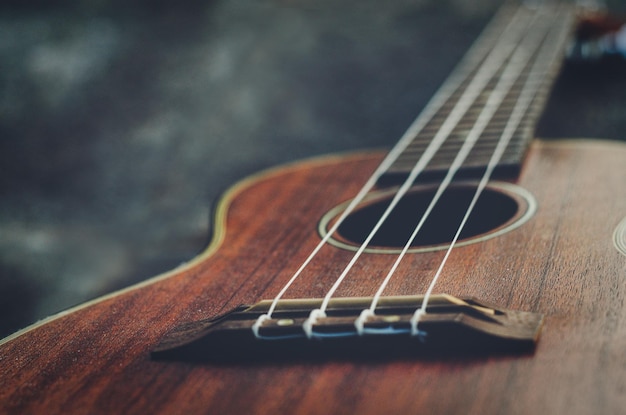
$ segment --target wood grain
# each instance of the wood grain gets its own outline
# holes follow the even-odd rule
[[[315,231],[318,220],[327,210],[353,196],[361,184],[353,177],[367,177],[380,159],[378,153],[328,158],[275,170],[237,187],[222,203],[217,215],[217,240],[204,256],[166,276],[63,314],[5,341],[0,347],[0,413],[247,413],[360,414],[463,413],[554,414],[622,413],[626,403],[626,317],[625,294],[626,258],[613,247],[612,232],[626,214],[626,150],[623,145],[571,141],[562,144],[534,142],[518,184],[533,192],[540,206],[534,218],[518,229],[500,237],[457,249],[436,291],[478,298],[509,308],[541,312],[547,315],[542,338],[534,355],[474,358],[423,359],[369,363],[344,361],[304,363],[198,365],[150,361],[149,350],[177,324],[213,316],[235,306],[273,297],[320,239]],[[287,297],[322,297],[351,254],[329,245]],[[413,294],[423,292],[442,253],[410,254],[385,294]],[[337,293],[341,296],[371,295],[393,256],[367,253]]]

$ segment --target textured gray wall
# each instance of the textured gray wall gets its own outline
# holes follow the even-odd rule
[[[106,1],[77,1],[61,4],[43,2],[37,7],[4,2],[0,11],[0,336],[62,309],[163,272],[194,256],[207,243],[211,201],[236,180],[266,167],[312,155],[370,147],[390,147],[403,132],[479,32],[500,1],[467,2],[463,1],[239,1],[187,2],[183,5],[165,3]],[[539,132],[545,136],[599,136],[618,139],[626,129],[626,73],[624,63],[618,60],[593,65],[572,63],[565,68]]]

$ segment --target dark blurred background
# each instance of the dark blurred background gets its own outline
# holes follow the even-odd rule
[[[0,337],[62,309],[165,272],[198,254],[209,240],[210,203],[238,179],[279,163],[331,152],[393,145],[472,42],[502,1],[402,0],[383,2],[372,0],[140,1],[94,0],[0,2]],[[609,58],[594,62],[569,62],[564,68],[537,134],[544,137],[599,137],[622,140],[626,135],[626,66],[621,58]],[[626,8],[618,1],[609,4],[609,11],[619,15]]]

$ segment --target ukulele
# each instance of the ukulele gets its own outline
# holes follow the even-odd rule
[[[624,144],[579,140],[548,142],[530,139],[576,22],[577,10],[565,5],[504,7],[393,149],[387,155],[376,152],[323,157],[270,170],[239,183],[225,194],[216,209],[213,243],[198,258],[163,275],[55,315],[0,341],[0,408],[2,413],[307,413],[409,414],[414,413],[623,413],[626,403],[626,152]]]

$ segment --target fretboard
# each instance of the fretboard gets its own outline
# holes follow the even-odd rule
[[[410,141],[388,171],[380,180],[401,180],[408,175],[421,158],[430,157],[424,171],[416,179],[421,182],[438,179],[446,174],[466,141],[477,137],[454,178],[476,178],[482,175],[503,136],[508,136],[507,144],[497,162],[492,178],[511,178],[516,177],[552,84],[559,70],[572,29],[574,10],[570,7],[542,7],[532,8],[507,8],[501,11],[478,39],[475,44],[408,131]],[[434,141],[438,142],[436,151],[429,156],[427,149]]]

